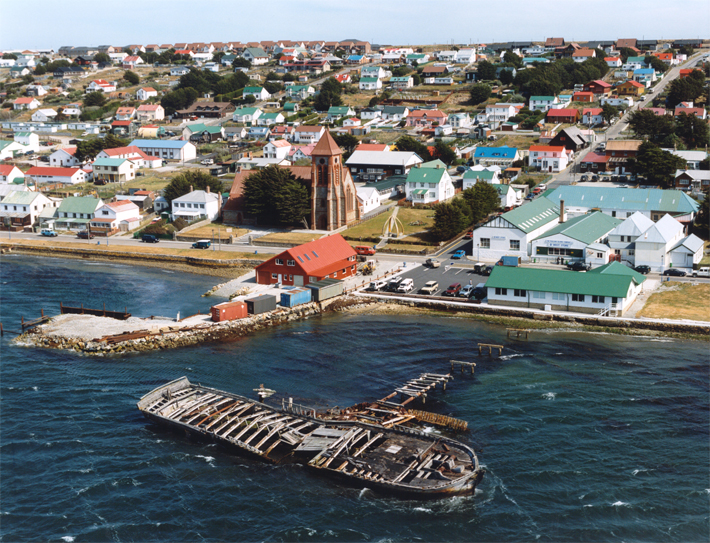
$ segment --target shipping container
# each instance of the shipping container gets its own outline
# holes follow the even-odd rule
[[[302,304],[311,302],[311,290],[307,288],[293,288],[281,294],[280,306],[291,308]]]
[[[263,295],[245,300],[249,314],[253,314],[255,315],[274,310],[276,309],[277,301],[277,297],[270,295]]]
[[[242,301],[235,302],[225,302],[211,307],[211,313],[213,322],[218,322],[234,320],[244,318],[248,316],[248,311],[246,303]]]
[[[322,280],[308,284],[307,287],[312,290],[312,297],[313,301],[320,302],[342,294],[344,289],[344,281],[330,278],[327,278]]]

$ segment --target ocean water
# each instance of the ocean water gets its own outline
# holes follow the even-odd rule
[[[0,343],[0,540],[5,541],[538,541],[707,541],[710,536],[708,343],[550,331],[534,332],[528,341],[505,338],[505,328],[461,319],[347,314],[314,318],[226,342],[181,349],[101,358],[11,345],[8,332]],[[469,421],[470,431],[459,438],[473,445],[488,472],[475,495],[430,501],[407,501],[341,485],[294,465],[274,466],[243,458],[148,424],[135,407],[138,398],[156,386],[183,375],[202,384],[250,396],[259,383],[314,407],[345,406],[386,396],[404,381],[425,371],[444,373],[451,358],[478,362],[474,377],[457,373],[445,392],[437,391],[428,399],[426,408]],[[57,314],[59,302],[123,308],[138,316],[187,314],[206,311],[213,300],[199,297],[218,281],[208,277],[168,272],[157,269],[5,255],[0,262],[0,319],[6,330],[19,328],[19,317],[36,318],[40,307]],[[502,358],[477,355],[478,342],[506,344]]]

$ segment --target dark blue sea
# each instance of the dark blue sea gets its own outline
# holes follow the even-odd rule
[[[460,319],[410,316],[332,315],[290,324],[231,341],[175,350],[101,358],[12,345],[7,329],[18,330],[20,317],[37,318],[40,309],[58,314],[59,302],[123,308],[137,316],[189,314],[207,310],[214,300],[199,297],[219,280],[157,269],[23,256],[3,256],[0,262],[0,318],[7,333],[0,344],[0,541],[120,542],[191,541],[518,541],[705,542],[709,540],[710,464],[708,343],[556,331],[536,332],[527,340],[506,339],[505,327]],[[137,399],[155,387],[185,374],[194,382],[246,395],[261,384],[315,407],[345,406],[386,396],[407,379],[424,372],[444,373],[451,358],[478,362],[475,377],[457,375],[445,392],[438,391],[426,402],[429,409],[468,421],[470,432],[460,438],[474,446],[488,472],[475,495],[430,501],[407,501],[346,487],[293,465],[273,466],[231,455],[218,447],[197,443],[147,424],[136,408]],[[476,342],[505,343],[503,358],[478,357]]]

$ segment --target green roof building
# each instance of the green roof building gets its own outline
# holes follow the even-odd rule
[[[597,211],[572,218],[543,233],[532,241],[531,256],[546,261],[555,261],[561,257],[566,261],[570,259],[578,259],[586,261],[586,250],[590,245],[598,243],[606,243],[610,232],[614,230],[623,221]]]
[[[104,204],[101,199],[89,197],[67,197],[62,201],[57,210],[57,214],[56,225],[57,229],[77,230],[81,230],[85,229],[88,223],[94,218],[94,214],[97,208]]]

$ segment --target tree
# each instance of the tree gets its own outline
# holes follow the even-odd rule
[[[681,112],[677,119],[675,134],[682,139],[688,149],[700,148],[710,144],[708,123],[692,114],[691,115]]]
[[[669,66],[664,62],[657,57],[648,54],[645,58],[646,65],[653,69],[657,72],[664,73],[668,70]]]
[[[243,57],[238,57],[233,60],[232,65],[235,68],[250,68],[252,63]]]
[[[178,89],[164,95],[161,99],[161,106],[164,108],[167,115],[173,115],[178,110],[185,109],[194,103],[199,95],[195,89],[191,88],[187,88],[183,89]]]
[[[354,136],[345,132],[344,134],[331,134],[331,135],[338,146],[349,151],[353,151],[358,144],[359,144],[359,140]]]
[[[123,79],[127,81],[132,85],[138,85],[140,81],[140,77],[134,72],[129,70],[126,70],[123,76]]]
[[[336,95],[340,96],[342,92],[342,84],[333,77],[330,77],[323,82],[321,86],[321,92],[326,91]]]
[[[340,106],[343,102],[340,94],[333,93],[331,90],[322,90],[315,96],[314,102],[314,106],[317,111],[326,112],[331,106]]]
[[[470,103],[473,105],[477,105],[484,102],[488,100],[491,95],[491,89],[488,85],[484,84],[475,84],[472,88],[470,92]]]
[[[118,138],[112,134],[108,134],[103,138],[95,138],[82,141],[77,144],[77,149],[74,155],[80,162],[93,159],[100,152],[105,149],[108,149],[127,146],[128,142]]]
[[[272,95],[277,93],[282,90],[283,90],[284,86],[279,83],[268,81],[266,81],[263,85],[264,88]]]
[[[96,91],[87,93],[84,99],[84,106],[90,107],[93,106],[101,107],[105,104],[107,100],[105,94],[100,91]]]
[[[222,192],[223,187],[221,181],[213,177],[203,170],[188,170],[174,177],[163,191],[163,197],[170,203],[175,199],[180,197],[190,192],[190,186],[194,190],[205,190],[209,186],[211,192],[218,194]]]
[[[681,54],[687,55],[689,57],[694,54],[694,50],[692,46],[687,44],[680,47],[678,52]]]
[[[633,112],[629,115],[629,126],[637,136],[650,138],[653,141],[660,141],[675,132],[675,124],[672,116],[668,115],[657,116],[654,112],[647,109],[640,109]]]
[[[656,184],[660,185],[664,188],[671,188],[676,169],[685,169],[686,164],[685,160],[678,156],[662,150],[651,142],[644,142],[640,147],[636,157],[636,172],[645,176],[651,184]]]
[[[397,140],[396,145],[397,150],[400,151],[414,152],[425,161],[430,161],[432,158],[427,147],[410,136],[402,136]]]
[[[5,53],[2,55],[2,59],[13,60],[17,60],[18,56],[12,53]]]
[[[466,219],[460,207],[451,203],[440,203],[435,206],[434,223],[431,231],[433,236],[438,240],[442,241],[451,239],[458,234],[468,226]]]
[[[602,107],[602,118],[608,123],[614,118],[618,118],[619,112],[617,108],[606,103]]]
[[[421,85],[422,82],[421,77],[418,73],[416,73],[412,75],[413,83],[414,86],[418,86]]]
[[[221,63],[222,58],[224,57],[226,53],[222,51],[219,51],[214,53],[212,58],[212,62],[219,63]]]
[[[500,80],[503,85],[508,85],[512,84],[514,80],[514,76],[512,70],[501,70],[500,75]]]
[[[633,57],[637,56],[637,54],[633,49],[626,47],[624,47],[619,50],[621,58],[623,63],[627,63],[626,62],[629,57]]]
[[[710,170],[710,158],[706,157],[706,158],[702,160],[699,164],[699,170],[703,170],[707,171]]]
[[[671,82],[668,94],[666,100],[667,107],[672,109],[682,102],[690,101],[694,101],[703,94],[704,77],[702,72],[697,71],[700,76],[695,76],[696,70],[694,70],[688,77],[675,79]]]
[[[513,67],[518,68],[522,67],[522,58],[516,54],[510,51],[506,51],[504,54],[503,61],[506,64],[512,65]]]
[[[452,148],[447,144],[440,140],[435,146],[435,156],[443,162],[448,166],[451,166],[458,158],[456,154]]]
[[[310,200],[307,186],[303,180],[296,179],[290,170],[273,166],[253,172],[244,182],[244,207],[250,214],[255,215],[262,224],[297,225],[310,215]]]
[[[463,192],[463,199],[466,203],[471,211],[471,225],[479,222],[493,212],[500,208],[500,198],[496,189],[488,183],[478,183]]]
[[[695,226],[699,234],[706,239],[710,230],[710,190],[706,190],[695,220]]]
[[[478,63],[477,80],[481,81],[488,80],[494,80],[496,75],[496,70],[495,66],[491,63],[485,60]]]
[[[283,75],[282,81],[287,82],[292,82],[296,81],[297,78],[296,77],[294,74],[289,72]]]
[[[101,52],[94,55],[93,60],[100,63],[102,62],[105,63],[112,63],[111,59],[107,53]]]
[[[47,70],[45,66],[41,64],[40,64],[35,67],[34,72],[35,75],[43,75],[47,73]]]

